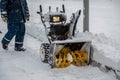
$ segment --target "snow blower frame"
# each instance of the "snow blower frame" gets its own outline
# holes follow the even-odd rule
[[[90,62],[90,51],[91,41],[89,41],[75,40],[77,39],[73,37],[75,36],[76,25],[81,13],[81,10],[79,10],[75,13],[72,13],[72,15],[70,21],[68,23],[66,22],[67,18],[65,12],[65,8],[63,4],[62,7],[62,12],[61,10],[60,12],[58,7],[56,7],[56,12],[52,12],[51,10],[51,6],[49,6],[49,12],[48,12],[45,14],[43,14],[42,7],[40,4],[40,11],[36,13],[38,13],[40,15],[41,21],[42,22],[45,29],[45,32],[48,39],[49,43],[42,43],[40,49],[40,55],[42,62],[47,63],[53,68],[63,68],[68,66],[72,64],[76,66],[84,66],[89,64]]]

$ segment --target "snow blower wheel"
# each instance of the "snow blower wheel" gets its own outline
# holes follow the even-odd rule
[[[42,62],[47,63],[48,63],[49,53],[50,48],[50,44],[46,43],[42,43],[41,47],[40,48],[40,57]]]

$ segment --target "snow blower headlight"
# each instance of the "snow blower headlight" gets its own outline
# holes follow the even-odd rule
[[[53,16],[52,19],[53,22],[60,22],[60,16]]]

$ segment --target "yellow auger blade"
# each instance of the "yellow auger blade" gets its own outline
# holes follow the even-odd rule
[[[71,52],[71,54],[73,59],[73,63],[72,61],[73,65],[78,66],[83,66],[87,65],[88,61],[88,57],[86,52],[85,51],[81,51],[75,50],[77,51]]]
[[[86,52],[85,51],[75,50],[77,51],[72,51],[68,48],[63,48],[63,50],[62,48],[58,54],[54,56],[55,66],[57,68],[61,68],[68,67],[71,63],[76,66],[84,66],[88,64],[88,57]],[[72,57],[73,61],[72,62],[68,59],[68,55],[69,53]]]
[[[64,48],[54,57],[56,68],[62,68],[67,67],[71,64],[70,59],[69,61],[67,56],[69,53],[69,48]]]

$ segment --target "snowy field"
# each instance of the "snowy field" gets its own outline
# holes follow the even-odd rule
[[[100,71],[97,67],[88,66],[86,67],[78,67],[72,66],[62,69],[50,69],[50,68],[47,64],[43,64],[40,60],[39,55],[39,50],[41,42],[45,42],[47,41],[45,36],[43,27],[41,22],[40,21],[39,15],[36,14],[37,10],[39,10],[39,4],[43,5],[45,9],[43,10],[46,12],[48,8],[46,8],[50,5],[55,6],[55,5],[60,6],[61,4],[65,4],[68,16],[68,20],[72,12],[76,11],[78,9],[82,9],[83,7],[82,0],[62,0],[64,1],[58,0],[28,0],[28,3],[30,8],[31,20],[26,24],[27,32],[25,39],[25,46],[28,50],[25,52],[18,52],[14,51],[14,39],[11,43],[8,51],[4,51],[1,47],[1,43],[0,46],[0,80],[116,80],[115,75],[111,72],[108,73]],[[94,55],[94,59],[101,63],[106,64],[110,66],[120,70],[120,57],[119,59],[120,53],[120,41],[119,43],[120,38],[119,33],[120,25],[119,20],[120,22],[120,11],[119,6],[120,0],[90,0],[90,30],[91,34],[86,32],[85,34],[80,33],[82,30],[82,21],[83,16],[80,17],[79,21],[77,26],[80,32],[75,36],[79,37],[81,39],[87,39],[92,40],[92,44],[95,49]],[[0,25],[1,25],[0,29],[4,33],[0,34],[0,40],[1,40],[6,31],[6,24],[4,23],[0,20]]]

